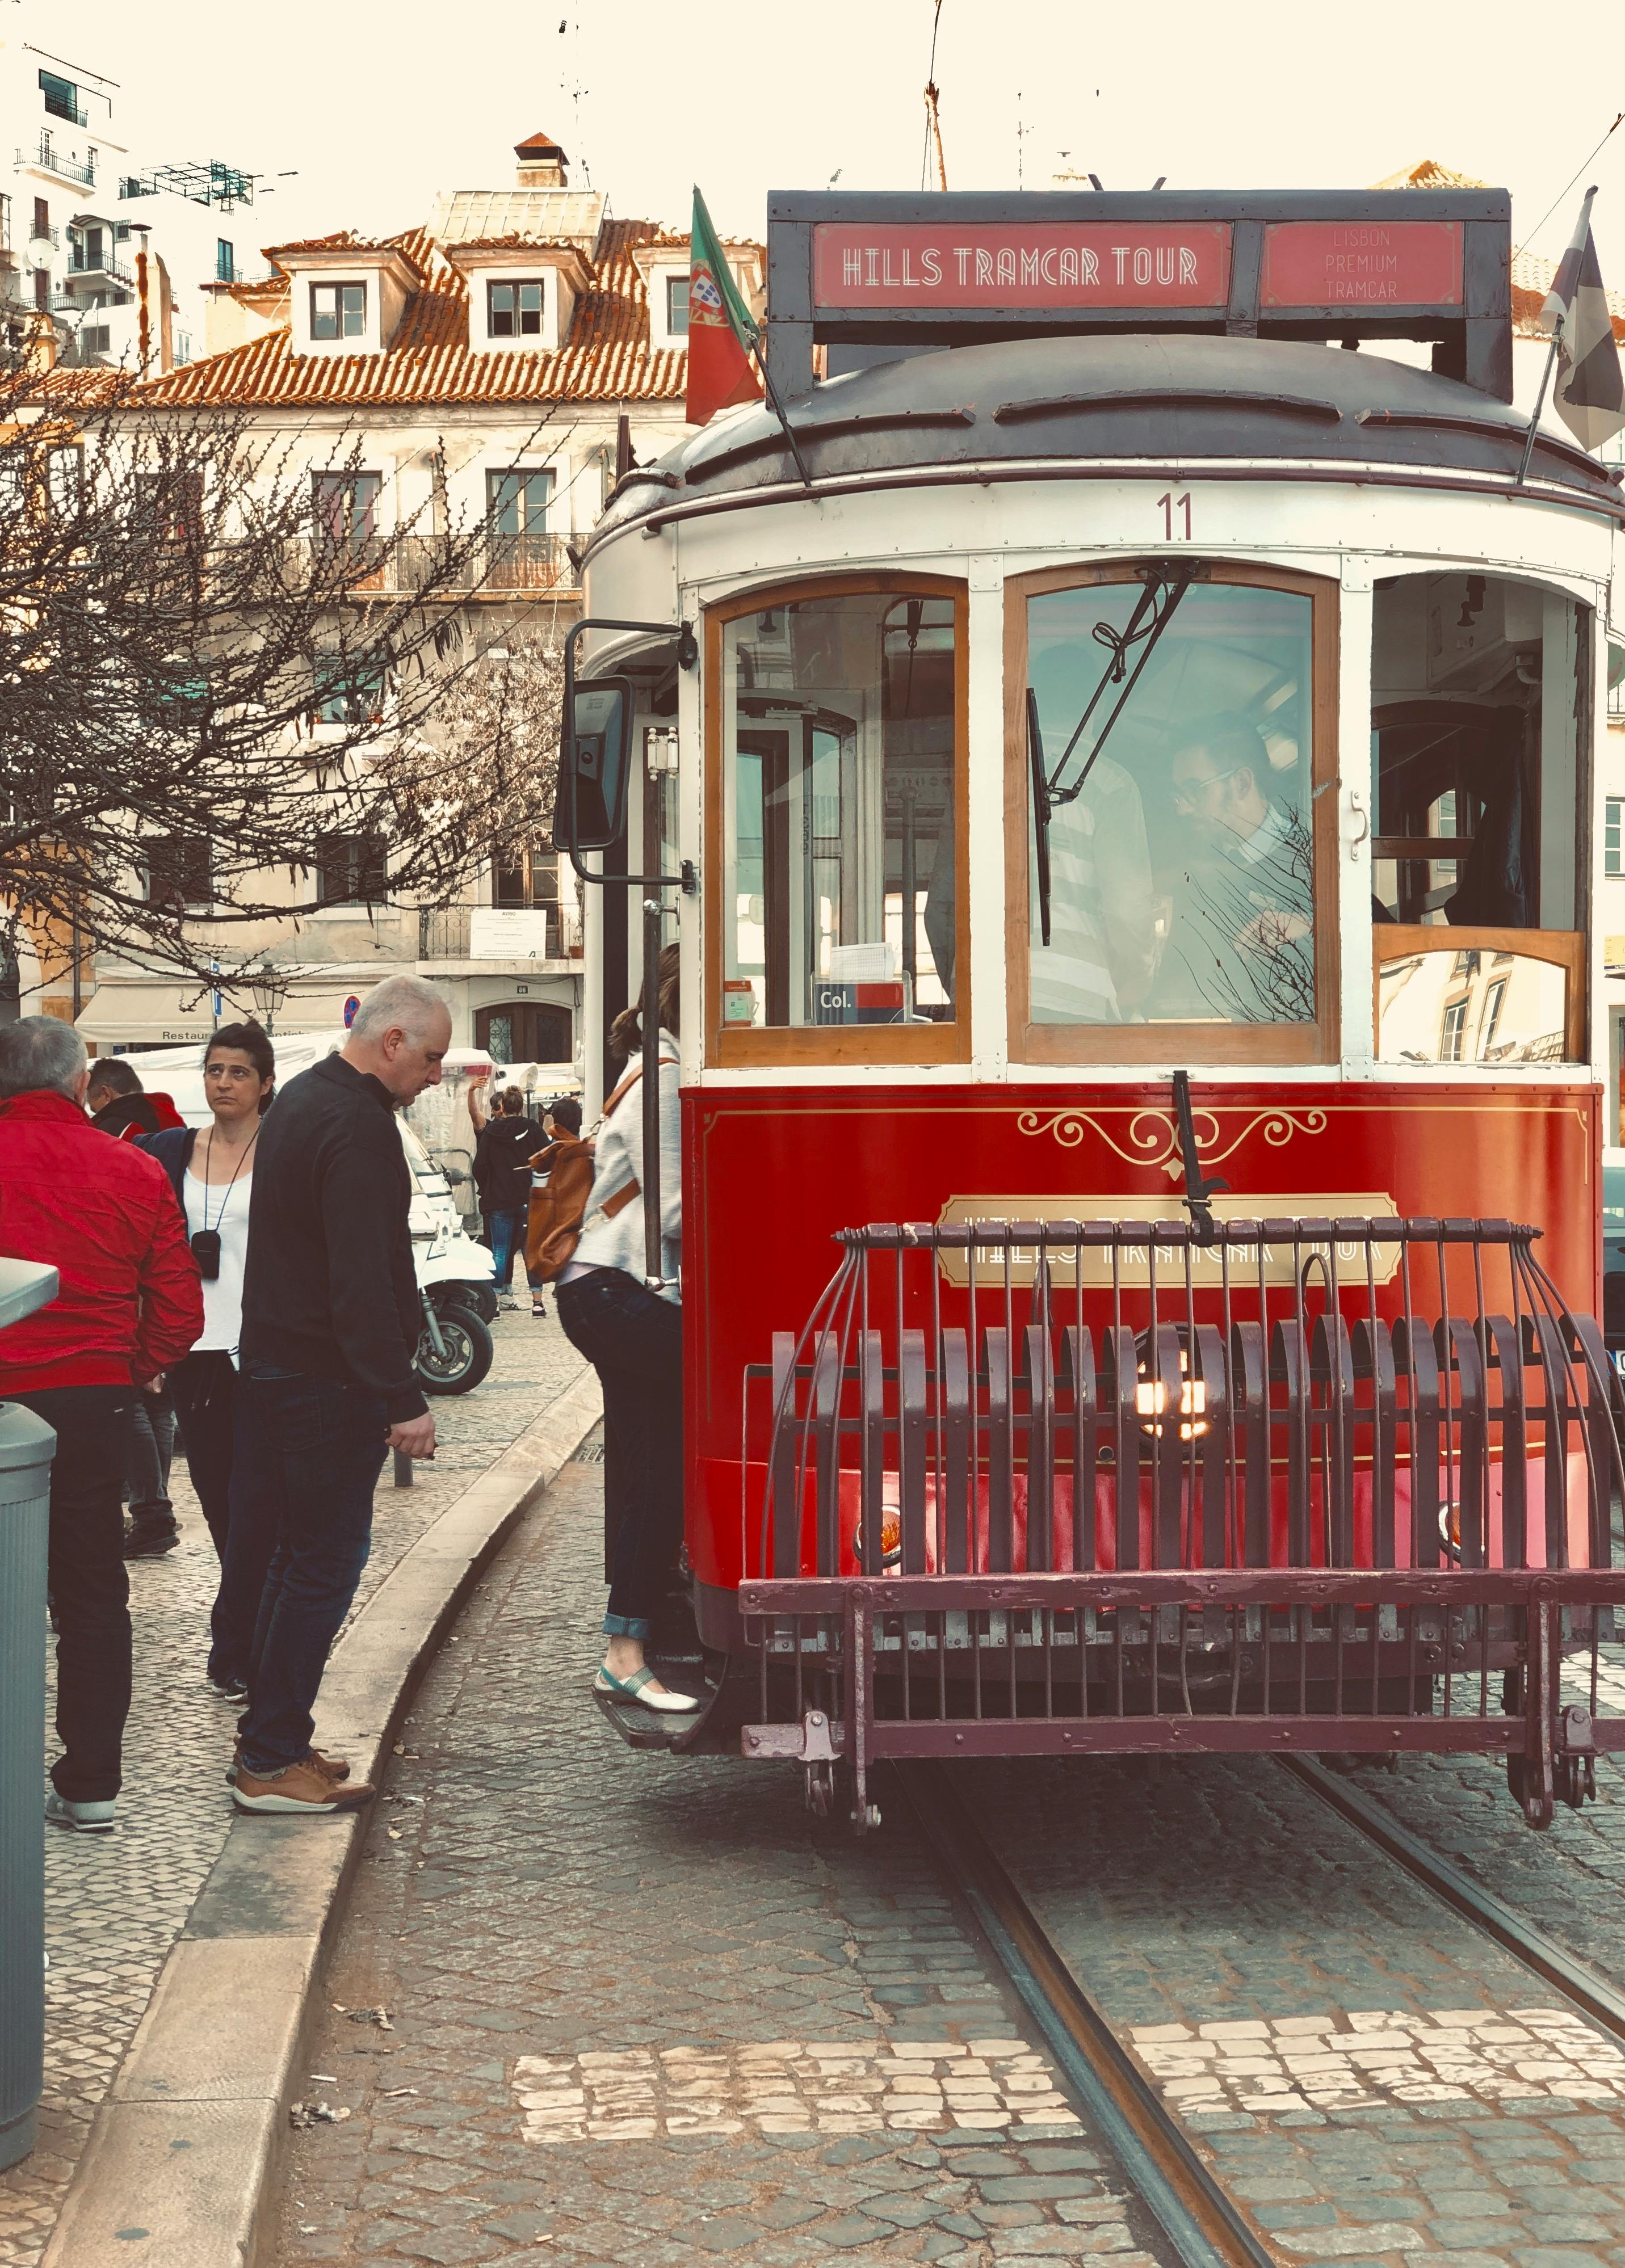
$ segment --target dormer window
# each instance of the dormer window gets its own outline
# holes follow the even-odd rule
[[[689,311],[690,276],[684,275],[669,275],[666,280],[667,330],[672,337],[685,337],[689,330]]]
[[[366,326],[366,284],[361,281],[339,283],[313,283],[310,287],[311,335],[313,341],[331,341],[365,335]]]
[[[487,334],[491,338],[542,337],[545,305],[544,284],[541,278],[531,279],[492,281],[487,283]]]

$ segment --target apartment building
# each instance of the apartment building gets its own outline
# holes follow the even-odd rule
[[[266,248],[269,278],[211,285],[208,355],[144,387],[143,401],[171,410],[231,409],[319,481],[349,451],[346,508],[378,528],[484,524],[483,571],[466,604],[477,638],[510,626],[559,634],[580,613],[572,549],[594,526],[622,462],[657,456],[684,434],[689,241],[645,221],[611,218],[604,194],[570,187],[565,151],[543,133],[516,145],[513,186],[440,194],[423,225],[376,240],[348,232]],[[254,964],[253,1002],[284,1032],[332,1029],[368,984],[403,969],[430,976],[453,1004],[455,1044],[487,1048],[499,1060],[564,1062],[575,1057],[581,1002],[580,911],[569,871],[541,841],[494,843],[469,903],[435,908],[388,903],[388,843],[362,838],[329,844],[318,871],[315,913],[211,928],[206,872],[190,883],[196,938],[230,968]],[[162,1045],[209,1034],[215,1009],[208,990],[103,956],[78,1025],[100,1049]],[[759,306],[764,282],[762,247],[735,243],[728,251],[743,291]],[[397,545],[390,572],[410,576],[413,537]]]

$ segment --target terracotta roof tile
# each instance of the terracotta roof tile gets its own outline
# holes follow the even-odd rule
[[[1402,189],[1411,188],[1422,189],[1474,188],[1492,186],[1481,180],[1443,166],[1431,158],[1425,158],[1412,167],[1400,170],[1372,184],[1378,190]]]
[[[390,348],[381,354],[361,356],[293,355],[287,328],[174,371],[137,389],[134,399],[152,405],[318,406],[322,404],[425,405],[572,401],[678,401],[686,388],[686,352],[650,348],[646,291],[631,251],[656,232],[644,221],[609,221],[600,237],[595,284],[577,297],[568,338],[562,349],[543,352],[469,350],[468,289],[426,232],[415,229],[390,240],[424,275],[423,287],[411,295]]]

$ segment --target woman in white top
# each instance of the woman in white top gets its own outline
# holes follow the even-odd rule
[[[209,1042],[203,1062],[203,1086],[211,1121],[207,1129],[174,1129],[147,1138],[144,1145],[165,1165],[186,1218],[189,1239],[203,1277],[204,1330],[189,1354],[168,1377],[190,1478],[219,1557],[224,1565],[229,1523],[237,1349],[241,1328],[243,1278],[254,1160],[262,1118],[275,1092],[275,1057],[270,1039],[257,1023],[223,1027]],[[257,1602],[235,1613],[223,1594],[215,1603],[208,1678],[219,1697],[237,1698],[244,1692]]]
[[[646,1285],[642,1086],[635,1058],[643,1043],[639,1013],[631,1009],[616,1020],[611,1042],[628,1057],[628,1071],[595,1140],[595,1180],[579,1244],[557,1284],[558,1316],[568,1338],[599,1372],[604,1403],[606,1517],[613,1539],[605,1658],[595,1679],[597,1690],[663,1712],[691,1712],[699,1703],[665,1687],[644,1659],[654,1616],[675,1577],[683,1525],[683,1343],[680,1289],[681,1210],[677,947],[662,952],[660,971],[660,1179],[662,1285],[658,1293]]]

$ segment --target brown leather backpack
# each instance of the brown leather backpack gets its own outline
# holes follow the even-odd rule
[[[555,1138],[551,1169],[546,1181],[532,1186],[528,1209],[525,1259],[527,1273],[533,1283],[554,1281],[569,1263],[579,1244],[594,1182],[595,1145],[591,1138]],[[634,1178],[603,1203],[602,1212],[612,1219],[640,1194],[640,1185]],[[607,1117],[640,1076],[640,1065],[619,1083],[605,1107],[603,1116]]]

